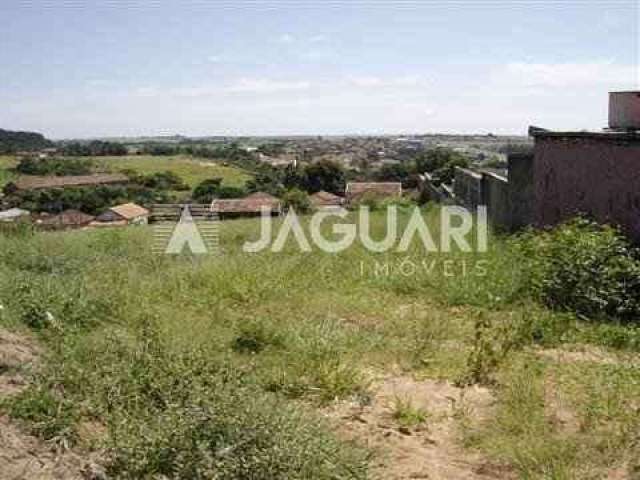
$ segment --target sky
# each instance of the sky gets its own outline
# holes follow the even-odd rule
[[[601,129],[607,125],[607,91],[639,89],[640,0],[432,1],[427,0],[367,1],[220,0],[148,1],[0,0],[0,129],[39,131],[53,139],[148,135],[235,135],[467,133],[525,134],[529,124],[559,130]]]

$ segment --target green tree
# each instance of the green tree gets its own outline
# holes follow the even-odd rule
[[[297,213],[306,213],[310,212],[312,208],[310,199],[307,193],[299,189],[294,188],[289,190],[282,195],[282,200],[285,207],[289,208],[293,208]]]
[[[215,199],[232,198],[241,198],[247,195],[246,189],[238,187],[222,185],[222,179],[218,178],[213,178],[204,180],[198,185],[195,188],[192,195],[193,200],[199,203],[209,203]]]
[[[303,173],[304,177],[303,183],[306,191],[310,193],[314,193],[322,190],[336,194],[343,193],[345,186],[345,172],[342,166],[334,162],[327,160],[323,160],[306,166]]]
[[[422,173],[427,172],[432,174],[436,182],[441,183],[451,183],[455,174],[455,167],[469,167],[469,162],[468,158],[458,152],[446,147],[437,147],[421,154],[415,159],[415,168],[417,173]]]
[[[30,155],[21,158],[16,167],[17,172],[27,175],[56,175],[60,176],[69,175],[81,175],[90,174],[92,169],[92,162],[87,159],[70,158],[54,157],[41,159]]]

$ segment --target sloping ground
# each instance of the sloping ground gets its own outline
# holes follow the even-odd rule
[[[241,186],[252,177],[249,173],[237,168],[213,161],[200,161],[189,156],[183,155],[167,156],[131,155],[129,156],[105,157],[94,157],[96,164],[103,169],[116,172],[122,169],[131,169],[141,174],[151,174],[166,171],[172,171],[178,175],[192,188],[199,184],[202,180],[213,178],[222,178],[225,185],[232,186]]]
[[[100,479],[100,473],[77,454],[68,451],[62,452],[35,437],[25,433],[5,416],[0,416],[0,479],[5,480],[49,480]],[[21,373],[34,364],[38,356],[38,350],[33,341],[0,329],[0,401],[19,392],[25,385]]]
[[[479,480],[516,478],[508,467],[489,463],[478,454],[464,450],[460,443],[458,423],[463,417],[478,421],[491,415],[493,397],[488,389],[479,387],[459,388],[448,382],[429,380],[418,381],[408,377],[393,377],[382,380],[373,386],[371,397],[359,402],[343,402],[329,409],[326,414],[335,421],[339,432],[347,438],[360,441],[377,452],[377,463],[373,467],[373,478],[383,480],[417,479],[448,480]],[[394,410],[399,400],[424,413],[426,420],[423,424],[410,427],[400,425],[394,417]]]

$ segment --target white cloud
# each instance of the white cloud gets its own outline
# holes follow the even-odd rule
[[[161,93],[160,90],[155,87],[151,86],[142,86],[144,87],[139,87],[134,90],[133,94],[134,96],[143,97],[153,97],[157,96]]]
[[[570,87],[595,86],[600,85],[611,88],[618,88],[624,85],[631,87],[638,82],[638,68],[633,66],[616,64],[609,62],[577,63],[559,63],[553,64],[516,62],[505,65],[503,72],[507,77],[504,81],[513,82],[525,86],[554,87]]]
[[[314,35],[309,38],[309,42],[314,43],[318,43],[326,41],[326,36],[321,34],[317,34],[319,35]]]
[[[268,78],[241,78],[230,83],[224,84],[198,85],[182,87],[164,88],[149,86],[138,87],[129,94],[135,97],[156,97],[161,96],[166,98],[170,97],[187,98],[222,96],[226,94],[247,93],[266,95],[283,92],[301,91],[306,90],[312,87],[312,83],[308,81],[275,80]]]
[[[347,82],[355,87],[364,88],[400,87],[417,87],[426,85],[426,81],[423,77],[416,75],[407,75],[405,76],[391,77],[363,76],[351,76],[347,77]]]
[[[267,79],[262,79],[244,78],[225,88],[225,91],[230,92],[270,93],[277,92],[297,90],[305,90],[311,88],[311,82],[305,81],[282,81]]]
[[[223,57],[220,55],[211,55],[207,57],[207,61],[213,63],[219,63],[223,61]]]
[[[133,134],[169,131],[194,135],[205,134],[251,134],[425,132],[464,132],[525,133],[529,124],[560,130],[598,129],[606,126],[607,91],[624,87],[626,79],[632,81],[636,71],[634,66],[592,61],[568,64],[517,62],[499,65],[458,65],[427,72],[416,70],[407,75],[399,74],[332,76],[330,72],[323,76],[306,77],[255,75],[181,86],[144,85],[123,91],[115,87],[95,89],[98,93],[69,91],[54,95],[45,94],[30,101],[12,102],[7,93],[0,92],[0,101],[10,107],[0,112],[0,121],[20,127],[39,128],[53,137]],[[59,116],[60,111],[67,112],[62,120]]]
[[[291,34],[287,33],[283,33],[285,34],[282,34],[277,38],[278,42],[283,43],[292,43],[295,41],[295,37]]]

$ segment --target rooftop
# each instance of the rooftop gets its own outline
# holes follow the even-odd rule
[[[81,226],[89,223],[95,218],[92,216],[76,210],[68,209],[59,214],[45,218],[40,222],[44,225],[55,226],[57,225],[62,226]]]
[[[217,199],[212,202],[212,210],[219,213],[260,213],[262,208],[266,207],[273,211],[280,211],[281,203],[279,199],[269,194],[262,192],[257,192],[247,197],[235,199]]]
[[[342,204],[344,200],[343,197],[324,191],[320,191],[310,195],[310,199],[314,204],[323,205],[338,205]]]
[[[105,184],[124,183],[128,182],[128,177],[123,174],[96,174],[94,175],[62,176],[21,176],[13,183],[18,190],[27,190],[81,186],[85,186]]]
[[[143,216],[149,215],[149,211],[143,207],[138,205],[134,203],[128,203],[112,207],[108,209],[114,212],[121,217],[125,219],[130,220]]]
[[[640,141],[640,130],[630,130],[626,131],[622,130],[583,131],[552,131],[537,127],[530,126],[528,131],[529,135],[535,138],[547,138],[551,137],[564,138],[589,138],[615,140]]]

